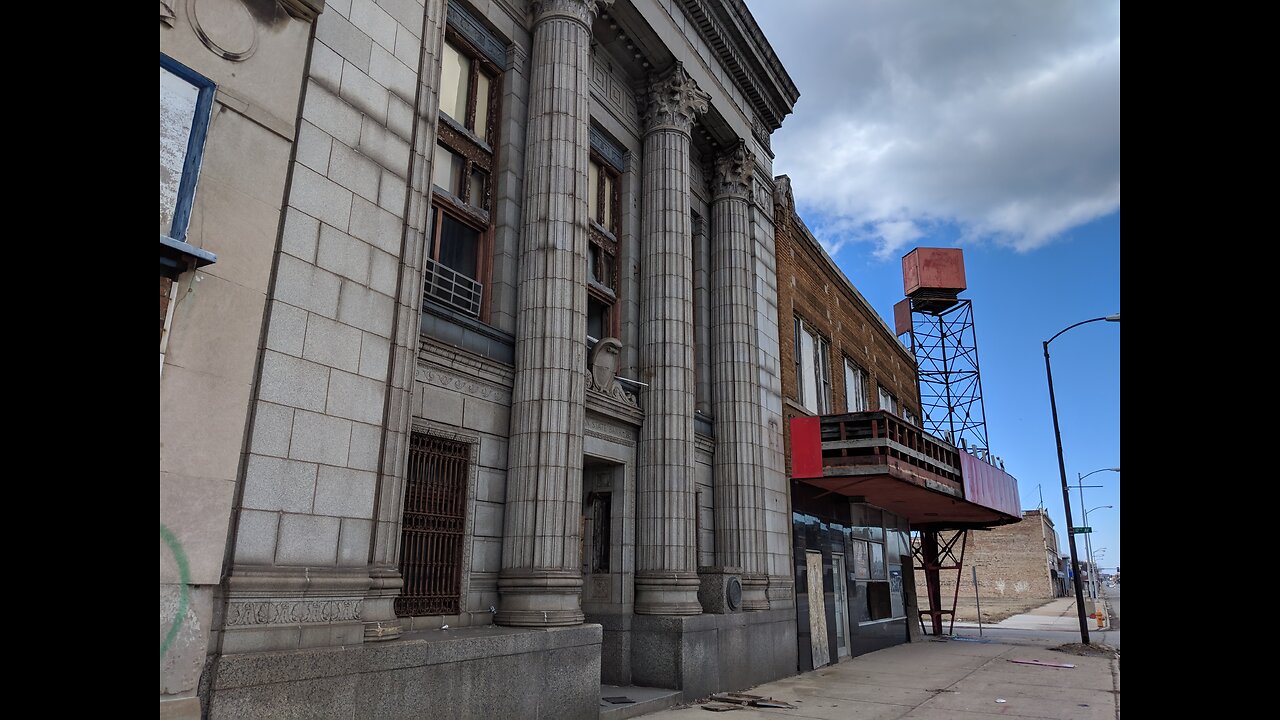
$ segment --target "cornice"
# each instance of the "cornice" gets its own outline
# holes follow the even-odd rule
[[[765,136],[763,142],[767,145],[768,134],[779,128],[784,117],[791,113],[799,92],[751,15],[742,0],[678,0],[702,38],[718,57],[765,124],[756,134]]]

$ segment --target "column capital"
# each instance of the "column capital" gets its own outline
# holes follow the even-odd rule
[[[749,198],[751,190],[754,167],[754,154],[747,149],[745,141],[739,140],[736,144],[720,153],[715,160],[714,180],[712,189],[715,198],[728,197]]]
[[[698,88],[696,83],[685,70],[682,63],[677,62],[673,70],[665,76],[650,83],[648,93],[648,101],[644,119],[646,132],[662,129],[674,129],[688,134],[696,116],[708,112],[710,96]]]
[[[615,0],[536,0],[530,4],[535,25],[554,17],[561,17],[577,21],[587,27],[589,31],[594,18],[598,13],[611,7]]]

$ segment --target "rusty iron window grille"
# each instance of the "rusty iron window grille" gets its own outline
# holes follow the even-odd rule
[[[406,476],[406,490],[403,514],[400,565],[404,586],[394,605],[397,616],[452,615],[460,612],[461,582],[467,483],[469,472],[470,444],[419,433],[413,433]]]

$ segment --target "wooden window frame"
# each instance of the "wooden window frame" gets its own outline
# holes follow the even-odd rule
[[[589,188],[588,213],[590,231],[588,252],[598,252],[609,257],[610,278],[607,287],[594,279],[588,270],[587,281],[588,300],[595,299],[608,307],[606,318],[608,326],[602,333],[602,337],[617,337],[619,332],[619,306],[618,287],[620,275],[618,257],[620,232],[621,180],[622,175],[597,152],[591,150],[589,160],[600,168],[600,175],[596,187]],[[611,227],[607,227],[596,221],[595,214],[596,207],[603,202],[609,203]],[[604,197],[606,176],[613,182],[610,197]]]
[[[477,232],[476,253],[476,280],[483,288],[479,320],[488,322],[491,310],[494,229],[495,179],[500,122],[502,114],[501,95],[503,71],[463,36],[451,28],[446,28],[446,41],[471,60],[471,73],[469,78],[466,117],[460,121],[438,109],[437,144],[463,160],[461,196],[432,184],[431,200],[434,211],[428,233],[426,252],[431,261],[439,262],[440,252],[442,215],[446,214]],[[473,125],[477,106],[477,75],[484,71],[489,80],[489,111],[483,135],[470,132],[466,127]],[[484,191],[478,194],[472,186],[472,176],[477,169],[486,176]]]

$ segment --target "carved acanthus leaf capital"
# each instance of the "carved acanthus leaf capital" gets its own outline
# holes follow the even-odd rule
[[[722,196],[749,197],[750,193],[754,168],[754,155],[746,146],[745,142],[740,140],[736,145],[726,150],[715,158],[715,175],[713,191],[717,197]]]
[[[554,17],[563,17],[575,20],[581,23],[589,29],[594,19],[597,14],[610,8],[615,0],[536,0],[530,4],[535,25],[547,19]]]
[[[684,68],[682,63],[676,63],[675,68],[666,76],[650,83],[645,120],[646,128],[650,130],[668,126],[688,133],[696,116],[708,112],[709,108],[710,95],[700,89]]]

